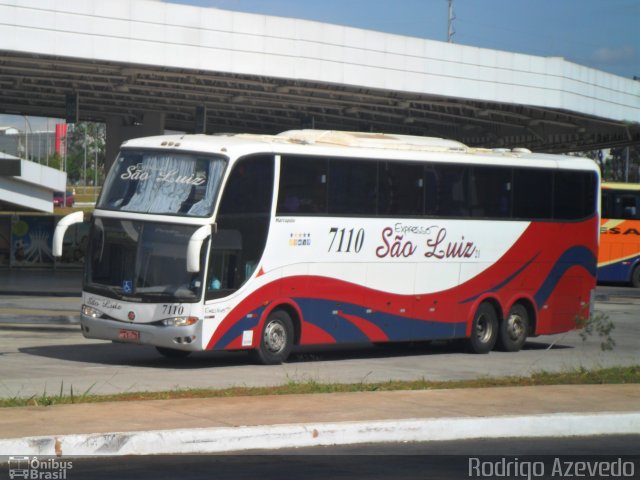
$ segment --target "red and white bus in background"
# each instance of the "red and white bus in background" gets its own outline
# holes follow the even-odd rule
[[[519,351],[528,336],[563,332],[576,328],[576,318],[589,315],[591,293],[595,286],[599,220],[599,170],[589,159],[530,153],[527,149],[501,150],[477,149],[443,139],[384,134],[305,130],[274,135],[188,135],[142,138],[125,142],[111,170],[92,217],[84,277],[81,325],[85,337],[154,345],[163,356],[181,356],[200,350],[251,350],[263,364],[284,362],[295,345],[374,343],[466,338],[473,352],[486,353],[496,347],[509,351]],[[58,223],[53,246],[59,255],[65,228],[83,218],[77,212]]]

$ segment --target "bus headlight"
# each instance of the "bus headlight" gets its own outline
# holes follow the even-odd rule
[[[82,314],[86,316],[88,316],[92,318],[102,318],[104,314],[100,311],[92,307],[85,304],[83,304],[81,310]]]
[[[163,319],[161,322],[164,326],[176,327],[189,326],[194,324],[198,322],[199,318],[192,316],[186,317],[175,317]]]

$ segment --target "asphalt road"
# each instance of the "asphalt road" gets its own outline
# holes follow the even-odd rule
[[[69,463],[66,478],[99,480],[104,479],[177,479],[185,480],[204,479],[284,479],[313,480],[340,479],[345,480],[362,479],[373,480],[432,479],[529,478],[521,473],[531,472],[530,478],[571,478],[571,475],[559,475],[557,469],[562,468],[564,473],[577,462],[588,462],[593,466],[604,464],[623,466],[628,474],[633,468],[633,478],[637,478],[640,471],[640,436],[602,436],[593,437],[517,439],[391,444],[378,444],[270,451],[245,452],[239,455],[198,455],[64,459]],[[511,461],[511,475],[501,475],[499,468]],[[0,460],[0,477],[8,471],[8,465]]]
[[[640,364],[640,299],[636,290],[614,287],[600,287],[595,308],[616,326],[611,335],[617,344],[612,351],[601,351],[602,340],[595,334],[583,340],[578,332],[538,337],[527,342],[523,350],[516,353],[493,352],[488,355],[467,354],[459,344],[435,342],[372,347],[304,349],[293,354],[289,362],[278,366],[254,365],[246,353],[223,353],[199,352],[184,360],[170,360],[160,357],[153,347],[117,344],[84,339],[77,325],[71,324],[79,306],[80,298],[0,297],[0,397],[24,397],[73,392],[77,395],[87,392],[101,394],[141,391],[155,391],[190,388],[220,388],[236,386],[265,386],[308,381],[339,383],[380,382],[391,380],[453,380],[486,377],[522,376],[541,371],[560,371]]]

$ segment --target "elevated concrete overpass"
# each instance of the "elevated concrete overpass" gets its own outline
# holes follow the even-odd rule
[[[447,137],[472,145],[499,147],[526,147],[540,151],[560,152],[609,147],[640,143],[640,83],[553,57],[549,58],[465,46],[308,21],[141,0],[0,0],[0,112],[65,118],[77,114],[80,120],[107,122],[107,158],[111,160],[122,139],[161,132],[165,129],[194,132],[275,132],[302,127],[387,132]]]
[[[0,152],[0,211],[22,212],[35,211],[40,212],[53,213],[53,194],[57,191],[65,191],[67,174],[49,167],[25,160]]]

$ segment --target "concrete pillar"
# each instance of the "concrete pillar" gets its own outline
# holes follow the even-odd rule
[[[126,140],[134,138],[164,134],[165,121],[165,117],[164,113],[152,112],[143,112],[141,120],[128,125],[124,117],[108,117],[106,121],[106,151],[105,166],[106,172],[108,172],[116,157],[122,143]]]

